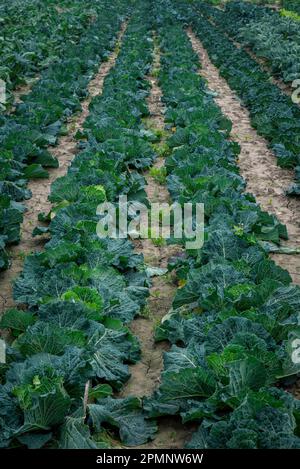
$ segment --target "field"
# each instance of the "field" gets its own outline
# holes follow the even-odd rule
[[[263,6],[257,2],[206,2],[199,0],[86,0],[83,8],[80,0],[0,0],[0,301],[0,448],[45,449],[300,449],[300,155],[300,12],[294,0]]]

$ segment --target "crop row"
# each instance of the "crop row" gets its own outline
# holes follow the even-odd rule
[[[147,3],[141,2],[135,5],[135,13],[129,24],[115,65],[106,78],[102,95],[92,100],[89,115],[80,138],[81,151],[75,157],[66,175],[56,180],[52,185],[50,199],[54,204],[50,215],[49,233],[51,237],[43,252],[31,255],[26,258],[23,272],[14,284],[14,298],[16,302],[27,306],[27,310],[15,309],[6,311],[1,321],[1,327],[10,329],[16,338],[7,351],[7,364],[1,368],[0,407],[1,447],[25,445],[30,448],[49,447],[72,448],[96,448],[109,446],[109,440],[105,432],[106,423],[117,428],[123,443],[130,446],[145,443],[157,429],[155,423],[144,419],[140,400],[136,398],[112,399],[113,390],[119,390],[129,377],[128,363],[135,363],[140,356],[139,344],[125,325],[139,313],[145,304],[149,283],[142,257],[134,252],[132,243],[125,239],[98,239],[96,228],[99,218],[96,214],[97,206],[104,201],[117,204],[120,195],[146,202],[145,181],[135,170],[149,167],[155,156],[150,142],[156,137],[142,127],[142,118],[149,114],[146,101],[150,86],[145,77],[152,61],[153,44],[147,19]],[[87,409],[82,402],[87,381],[90,385]]]
[[[20,234],[20,225],[23,219],[24,205],[20,203],[31,196],[30,191],[26,188],[28,179],[33,178],[47,177],[48,173],[43,167],[58,167],[58,162],[46,148],[50,145],[55,145],[58,136],[65,132],[65,124],[68,118],[74,113],[81,110],[80,101],[87,96],[87,87],[92,75],[97,71],[100,62],[107,59],[108,50],[112,47],[122,20],[128,8],[124,0],[118,0],[112,7],[108,0],[97,5],[98,16],[83,33],[78,44],[69,45],[63,57],[48,67],[41,75],[40,79],[33,87],[31,93],[24,97],[23,102],[17,105],[15,114],[0,116],[0,143],[1,147],[0,162],[0,270],[8,268],[9,258],[5,247],[10,244],[19,242]]]
[[[300,194],[300,173],[299,169],[300,163],[299,157],[300,153],[300,108],[275,85],[270,82],[270,77],[243,49],[239,49],[226,37],[222,31],[212,24],[200,14],[196,15],[192,7],[185,8],[184,2],[179,1],[182,13],[188,23],[193,25],[196,33],[207,50],[211,60],[220,70],[220,74],[226,79],[230,87],[236,92],[250,112],[251,122],[258,133],[267,139],[270,147],[277,157],[278,165],[284,168],[295,168],[296,174],[296,183],[289,188],[287,194],[296,196]]]
[[[201,250],[188,252],[170,262],[170,268],[176,268],[180,284],[173,302],[173,307],[156,331],[156,340],[168,340],[173,344],[171,350],[165,353],[161,384],[152,397],[146,399],[144,406],[150,417],[180,414],[184,422],[197,422],[201,425],[189,444],[189,448],[300,448],[299,427],[300,409],[299,402],[278,386],[294,376],[300,368],[292,362],[290,340],[297,335],[300,288],[292,285],[290,275],[270,259],[260,245],[260,240],[270,237],[278,242],[281,235],[285,236],[285,227],[279,224],[275,217],[261,210],[252,195],[244,192],[245,181],[241,178],[236,160],[239,152],[239,146],[229,139],[231,123],[222,115],[203,79],[197,74],[198,60],[171,4],[162,0],[156,7],[160,18],[158,36],[162,53],[159,81],[166,107],[166,122],[177,129],[167,142],[172,151],[166,162],[168,187],[173,201],[205,203],[205,244]]]
[[[213,7],[204,2],[200,2],[198,5],[199,10],[207,17],[211,18],[220,28],[232,37],[244,45],[250,47],[257,56],[266,59],[274,75],[281,78],[286,82],[291,82],[299,78],[300,74],[300,33],[298,23],[289,18],[282,16],[278,13],[264,7],[254,5],[250,3],[237,1],[238,2],[229,2],[224,11]]]

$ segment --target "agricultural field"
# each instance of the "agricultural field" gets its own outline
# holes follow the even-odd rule
[[[300,26],[294,1],[283,2],[275,7],[249,2],[206,2],[198,0],[87,0],[82,8],[80,0],[17,0],[0,2],[0,301],[0,448],[4,449],[185,450],[224,449],[300,449],[300,108]]]

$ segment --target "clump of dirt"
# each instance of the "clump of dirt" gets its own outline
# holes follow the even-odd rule
[[[127,26],[127,22],[123,22],[115,49],[111,54],[106,62],[101,63],[98,71],[94,77],[90,82],[88,88],[89,95],[81,104],[82,109],[80,113],[71,117],[68,123],[68,133],[60,138],[56,147],[49,147],[48,150],[59,160],[59,167],[49,169],[49,179],[38,179],[29,181],[28,187],[32,193],[32,198],[25,202],[27,210],[24,215],[24,219],[21,229],[21,240],[19,244],[10,248],[9,253],[11,257],[11,265],[8,270],[0,273],[0,300],[1,298],[0,312],[7,308],[15,306],[12,296],[12,283],[22,270],[25,256],[33,252],[37,252],[42,250],[46,241],[45,237],[32,238],[32,232],[34,227],[38,225],[38,214],[41,212],[49,212],[51,205],[48,199],[50,192],[52,182],[59,177],[65,175],[72,160],[77,152],[77,140],[74,138],[77,131],[83,127],[83,124],[89,113],[89,106],[92,99],[97,95],[102,93],[104,79],[114,65],[117,57],[121,42]]]
[[[247,185],[246,190],[254,194],[262,209],[276,215],[281,222],[287,225],[290,240],[283,242],[284,246],[300,248],[300,227],[298,215],[300,211],[300,199],[285,196],[285,189],[294,182],[294,172],[276,166],[276,157],[268,147],[267,141],[256,132],[251,125],[249,113],[219,73],[218,69],[212,64],[204,47],[190,28],[187,32],[195,51],[198,55],[202,65],[199,73],[206,79],[208,87],[217,93],[215,100],[223,112],[232,122],[231,138],[241,146],[241,151],[238,162],[241,175],[246,181]],[[275,254],[271,255],[281,267],[289,271],[294,283],[300,284],[300,255]]]

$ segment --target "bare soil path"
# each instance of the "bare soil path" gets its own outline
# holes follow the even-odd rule
[[[83,124],[89,113],[89,106],[91,101],[94,97],[102,92],[104,80],[106,76],[115,63],[123,36],[128,22],[124,22],[119,33],[115,49],[106,61],[101,64],[96,74],[89,84],[88,89],[89,94],[87,98],[81,102],[82,110],[80,113],[71,117],[68,123],[68,133],[60,138],[56,147],[52,147],[48,148],[52,155],[56,156],[59,162],[59,167],[49,169],[49,178],[32,180],[29,182],[28,187],[32,193],[32,198],[25,202],[27,210],[24,215],[24,219],[21,229],[21,242],[16,246],[12,246],[10,250],[11,262],[11,267],[6,271],[0,274],[0,314],[5,309],[14,306],[12,295],[12,282],[18,276],[22,269],[25,256],[33,252],[42,250],[45,243],[44,237],[32,238],[32,232],[34,228],[38,223],[38,214],[41,212],[49,212],[51,205],[48,199],[52,182],[66,173],[71,162],[77,152],[77,140],[74,138],[77,131],[82,128]]]
[[[212,64],[204,47],[190,28],[187,32],[195,51],[198,55],[202,66],[199,72],[206,80],[209,88],[218,94],[215,100],[223,112],[233,123],[231,136],[234,141],[238,142],[241,147],[239,161],[240,173],[247,183],[247,191],[253,193],[263,210],[275,214],[282,223],[286,224],[290,239],[282,244],[289,247],[300,247],[300,224],[299,220],[300,206],[300,199],[287,197],[283,191],[295,180],[293,171],[282,169],[276,165],[276,157],[268,147],[265,139],[257,134],[256,130],[252,128],[248,111],[241,103],[227,83],[220,75],[218,69]],[[272,256],[280,266],[289,271],[294,283],[300,284],[300,255],[273,254]]]
[[[168,342],[154,343],[154,330],[161,320],[169,312],[177,288],[175,278],[169,274],[152,278],[152,285],[145,315],[138,318],[131,323],[131,330],[139,339],[141,345],[142,355],[141,361],[130,367],[131,378],[121,392],[120,397],[134,395],[139,397],[150,396],[160,383],[160,376],[163,369],[163,353],[170,348]],[[163,449],[183,448],[185,442],[191,436],[191,426],[182,425],[181,418],[167,417],[159,419],[158,426],[158,432],[154,440],[142,446],[142,449]],[[158,71],[160,64],[160,52],[155,40],[154,59],[151,76],[147,77],[151,84],[151,92],[148,99],[148,105],[151,116],[151,128],[162,131],[164,130],[164,108],[161,100],[162,92],[158,85],[156,75],[153,71]],[[145,263],[152,267],[166,268],[170,257],[181,251],[179,246],[170,246],[154,242],[150,239],[135,240],[136,252],[144,253]],[[157,182],[156,178],[151,176],[151,170],[143,173],[147,183],[146,190],[149,202],[170,203],[169,192],[164,185]],[[164,157],[158,157],[152,167],[158,169],[164,167]]]

